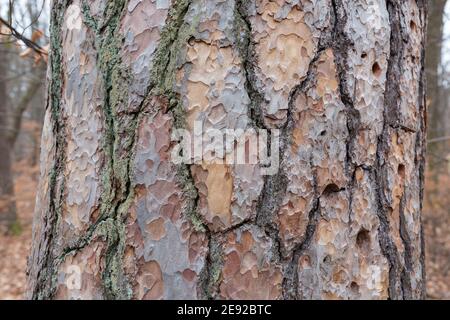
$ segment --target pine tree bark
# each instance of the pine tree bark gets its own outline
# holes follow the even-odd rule
[[[29,297],[36,299],[54,298],[145,299],[415,299],[424,298],[424,255],[421,219],[425,141],[424,42],[426,26],[426,1],[342,0],[243,1],[235,0],[70,1],[54,0],[52,9],[49,96],[42,142],[41,177],[35,218],[32,253],[29,262]],[[173,164],[171,135],[177,127],[192,132],[197,119],[207,128],[281,130],[280,170],[274,175],[263,176],[259,165],[197,164]]]

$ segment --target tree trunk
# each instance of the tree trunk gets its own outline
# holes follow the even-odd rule
[[[421,221],[425,141],[424,44],[426,25],[425,1],[338,0],[290,1],[187,0],[127,1],[54,1],[52,10],[49,96],[42,142],[41,177],[35,218],[33,248],[29,263],[29,298],[171,299],[389,299],[416,299],[424,297],[424,255]],[[207,159],[195,149],[199,139],[201,148],[212,138],[212,130],[244,130],[245,160],[254,146],[253,133],[267,134],[271,141],[256,144],[264,151],[271,147],[272,171],[261,161],[232,162],[237,140],[226,141],[224,154],[213,147]],[[194,156],[183,149],[181,164],[175,156],[180,132],[193,135]],[[200,124],[207,134],[198,138]]]
[[[447,111],[448,99],[444,88],[442,88],[442,75],[440,74],[443,38],[444,13],[447,0],[436,0],[429,2],[429,21],[427,31],[427,48],[426,63],[427,85],[427,90],[429,117],[428,125],[429,129],[428,136],[429,140],[447,136]],[[442,159],[446,157],[445,144],[441,143],[432,143],[429,147],[429,151],[431,156],[429,163],[433,173],[433,177],[437,179],[440,171],[448,169],[439,163]]]
[[[16,207],[14,193],[14,187],[11,161],[12,147],[8,138],[9,136],[9,117],[10,108],[6,85],[6,81],[4,79],[0,81],[0,163],[0,232],[7,230],[15,223],[17,218],[16,213]],[[6,78],[7,71],[6,73],[5,47],[3,45],[0,49],[0,76]]]

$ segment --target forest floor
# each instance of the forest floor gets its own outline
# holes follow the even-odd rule
[[[31,243],[31,234],[33,213],[35,201],[35,194],[37,187],[38,168],[21,163],[15,166],[15,181],[16,203],[21,226],[21,230],[16,230],[17,234],[8,236],[0,235],[0,299],[23,299],[26,283],[26,265]],[[450,299],[450,179],[450,175],[441,175],[437,182],[427,178],[424,212],[424,220],[426,244],[427,299]]]
[[[35,197],[38,181],[38,166],[32,167],[24,163],[15,164],[14,170],[15,174],[15,189],[17,213],[20,223],[20,227],[16,227],[13,234],[8,236],[0,234],[0,299],[23,299],[26,283],[26,266],[31,244],[32,224],[35,201]]]

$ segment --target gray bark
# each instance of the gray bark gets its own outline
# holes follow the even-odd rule
[[[427,79],[428,115],[428,139],[432,140],[437,138],[446,136],[448,131],[446,121],[448,113],[448,100],[445,88],[442,87],[442,74],[440,73],[441,63],[443,37],[444,11],[447,0],[429,1],[429,21],[427,31],[427,44],[426,67]],[[429,151],[431,155],[429,161],[429,165],[436,179],[440,171],[448,169],[441,165],[442,159],[446,157],[444,143],[432,143],[429,147]]]
[[[41,177],[35,218],[32,253],[29,262],[29,298],[122,299],[418,299],[424,297],[424,255],[421,217],[425,140],[424,44],[426,25],[425,1],[340,0],[246,1],[197,0],[161,1],[73,1],[69,5],[64,1],[53,1],[52,15],[49,96],[42,142]],[[178,165],[173,162],[171,135],[177,127],[193,133],[196,119],[206,128],[281,130],[280,170],[274,175],[262,175],[260,164],[235,165],[206,162]]]

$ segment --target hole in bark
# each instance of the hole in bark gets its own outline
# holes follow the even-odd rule
[[[367,58],[367,53],[362,53],[361,56],[362,60],[363,59]]]
[[[350,287],[351,291],[355,294],[359,294],[359,286],[354,280],[352,283],[351,281]]]
[[[320,135],[322,136],[326,135],[326,130],[322,130],[324,131],[321,131]]]
[[[411,20],[410,23],[410,27],[413,32],[415,32],[417,28],[416,24],[415,22]]]
[[[357,247],[363,252],[366,253],[368,253],[370,249],[370,236],[369,231],[365,230],[366,229],[362,229],[358,232],[356,240]]]
[[[325,195],[332,194],[330,193],[335,193],[340,191],[340,189],[336,184],[332,183],[330,184],[328,184],[325,188],[322,194]]]
[[[398,172],[399,176],[403,179],[405,178],[405,165],[401,164],[399,164],[398,167]]]
[[[381,75],[382,70],[379,64],[377,63],[379,62],[375,62],[372,67],[372,71],[375,76],[378,77]]]
[[[294,209],[295,207],[293,202],[289,200],[288,204],[287,205],[289,209]]]

